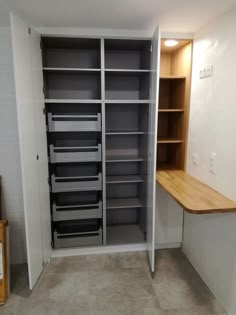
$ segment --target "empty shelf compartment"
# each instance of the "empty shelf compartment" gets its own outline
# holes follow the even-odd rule
[[[77,221],[65,221],[56,223],[56,228],[54,232],[54,247],[57,248],[76,247],[83,246],[102,245],[102,229],[98,220],[81,220]]]
[[[127,69],[132,70],[150,70],[151,48],[151,44],[150,40],[141,40],[119,39],[105,39],[105,68],[108,69],[114,69],[114,68],[118,70],[123,69],[123,70]]]
[[[95,146],[91,146],[63,147],[55,147],[54,145],[50,145],[50,163],[77,162],[97,162],[101,161],[101,144],[99,144]]]
[[[100,68],[100,49],[100,39],[87,38],[57,37],[50,37],[42,37],[43,61],[44,67],[61,68],[89,68],[93,69]]]
[[[102,218],[102,203],[101,199],[98,203],[82,204],[66,206],[59,206],[55,203],[54,202],[52,206],[53,220],[54,222],[61,221],[71,220],[92,219],[97,219]]]
[[[107,228],[107,244],[110,245],[131,244],[135,244],[144,243],[145,241],[144,234],[139,225],[137,224],[123,224],[125,225],[119,224],[121,225],[108,225]]]
[[[69,176],[61,177],[57,177],[53,174],[51,177],[51,183],[52,191],[53,193],[62,192],[82,191],[95,190],[101,190],[102,188],[102,175],[100,172],[98,175],[94,176],[75,176],[71,177]]]
[[[52,132],[58,132],[85,131],[89,131],[100,132],[101,130],[101,114],[99,113],[95,115],[65,115],[61,114],[59,115],[55,115],[49,112],[48,117],[48,123],[49,131]]]
[[[92,100],[96,100],[101,99],[101,74],[98,72],[91,72],[85,71],[79,72],[44,72],[44,76],[45,96],[46,99],[59,99],[64,100],[69,99]]]
[[[121,73],[112,73],[108,72],[105,76],[105,99],[108,100],[149,100],[149,74],[145,73],[140,74],[130,73],[125,74]]]

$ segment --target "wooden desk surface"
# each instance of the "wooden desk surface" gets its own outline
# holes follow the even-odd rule
[[[203,183],[182,171],[183,170],[161,170],[157,172],[157,181],[161,186],[165,190],[176,200],[178,204],[184,208],[188,212],[194,214],[206,214],[215,213],[236,212],[236,202],[232,201]]]

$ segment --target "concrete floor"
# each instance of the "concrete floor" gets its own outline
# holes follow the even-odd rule
[[[26,266],[15,266],[12,271],[12,293],[6,305],[0,307],[0,315],[45,315],[119,315],[193,315],[226,314],[181,251],[173,250],[162,250],[157,252],[155,279],[150,277],[146,254],[141,252],[59,258],[54,258],[46,267],[32,294],[27,288],[27,273]]]

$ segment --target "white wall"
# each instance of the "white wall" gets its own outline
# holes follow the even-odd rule
[[[236,201],[236,82],[235,78],[236,70],[236,8],[206,27],[196,34],[196,40],[194,45],[192,87],[190,117],[188,154],[187,159],[187,172],[203,181],[225,195]],[[183,250],[201,276],[229,314],[236,315],[236,213],[234,214],[224,214],[197,216],[185,214]],[[214,68],[214,77],[199,79],[199,73],[201,66],[213,64]],[[209,160],[211,152],[216,152],[216,174],[210,174],[209,169]],[[197,153],[199,157],[199,165],[194,167],[192,160],[192,153]]]
[[[10,224],[10,263],[21,263],[26,261],[25,237],[24,224],[23,204],[22,189],[20,167],[19,145],[18,134],[16,108],[15,91],[13,69],[13,65],[11,41],[10,27],[0,27],[0,109],[0,174],[2,178],[2,203],[3,217],[8,219]]]

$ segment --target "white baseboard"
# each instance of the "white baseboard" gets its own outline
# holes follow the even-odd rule
[[[145,251],[146,249],[146,244],[144,243],[142,244],[121,245],[103,246],[88,247],[80,248],[61,249],[53,250],[52,253],[52,257],[56,257],[75,256],[83,255],[102,254],[114,253],[118,252]]]
[[[155,245],[155,249],[167,249],[176,248],[180,248],[182,247],[182,243],[180,242],[173,242],[169,243],[156,243]]]
[[[104,254],[122,252],[142,251],[146,251],[147,247],[145,243],[141,243],[143,244],[120,245],[100,246],[89,247],[77,248],[61,249],[53,250],[52,253],[52,257],[61,257],[74,256],[87,255],[100,254]],[[176,243],[172,243],[156,244],[155,247],[157,249],[178,248],[181,247],[182,243]]]

